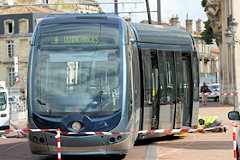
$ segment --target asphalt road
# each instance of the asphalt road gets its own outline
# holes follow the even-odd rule
[[[191,133],[184,137],[175,137],[171,136],[153,139],[150,140],[137,142],[131,151],[126,155],[125,160],[177,160],[181,159],[188,160],[231,160],[233,159],[232,126],[232,121],[227,119],[227,113],[233,110],[233,106],[223,105],[218,104],[220,103],[209,102],[208,106],[204,107],[200,106],[200,110],[199,112],[201,116],[205,116],[216,115],[223,119],[223,123],[228,129],[226,133],[214,133],[210,132],[202,133]],[[28,145],[27,138],[16,138],[13,134],[6,135],[13,138],[0,139],[0,160],[54,160],[58,158],[55,156],[51,156],[35,155],[31,154],[30,150]],[[102,160],[113,159],[108,157],[76,156],[68,156],[66,157],[62,157],[63,160],[75,160],[85,159],[98,160],[104,159]],[[24,119],[23,121],[19,121],[16,125],[20,128],[26,127]]]

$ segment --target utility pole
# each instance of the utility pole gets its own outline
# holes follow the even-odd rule
[[[158,21],[158,25],[161,25],[161,0],[157,0],[157,13]]]
[[[149,5],[149,1],[148,0],[144,0],[146,1],[146,6],[148,17],[148,23],[151,24],[152,24],[151,17],[150,9]]]
[[[114,0],[114,13],[118,15],[118,0]]]

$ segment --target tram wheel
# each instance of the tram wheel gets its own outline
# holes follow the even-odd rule
[[[114,160],[121,160],[125,158],[126,156],[126,154],[118,154],[114,155],[110,155],[110,158]]]

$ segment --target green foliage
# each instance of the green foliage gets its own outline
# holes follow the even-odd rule
[[[207,44],[212,44],[213,42],[212,38],[213,39],[215,38],[212,28],[210,24],[210,20],[204,22],[204,26],[205,30],[201,33],[203,39],[206,43]],[[204,9],[204,11],[206,11],[205,9],[207,2],[207,0],[202,0],[201,3],[201,4]]]
[[[204,25],[205,30],[201,33],[203,39],[206,43],[207,44],[213,44],[213,40],[211,40],[215,38],[211,25],[210,27],[210,20],[206,21],[204,23],[205,27]]]
[[[202,0],[201,4],[203,8],[204,6],[204,9],[207,3],[207,0]]]

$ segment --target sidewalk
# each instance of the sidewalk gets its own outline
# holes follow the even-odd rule
[[[12,129],[15,129],[12,125],[16,126],[18,130],[19,129],[25,129],[27,126],[27,119],[22,119],[20,120],[14,121],[10,121],[10,124],[13,124],[9,127]]]
[[[200,102],[199,115],[204,116],[212,116],[210,115],[219,116],[222,120],[222,124],[227,128],[227,132],[220,133],[218,132],[211,133],[211,132],[202,133],[198,133],[188,134],[188,136],[170,141],[158,142],[158,159],[161,160],[165,159],[168,160],[184,159],[187,160],[216,160],[214,159],[223,160],[233,160],[233,144],[232,121],[228,119],[228,112],[233,110],[233,106],[229,105],[223,105],[219,103],[213,102],[208,102],[207,106],[203,106]]]

